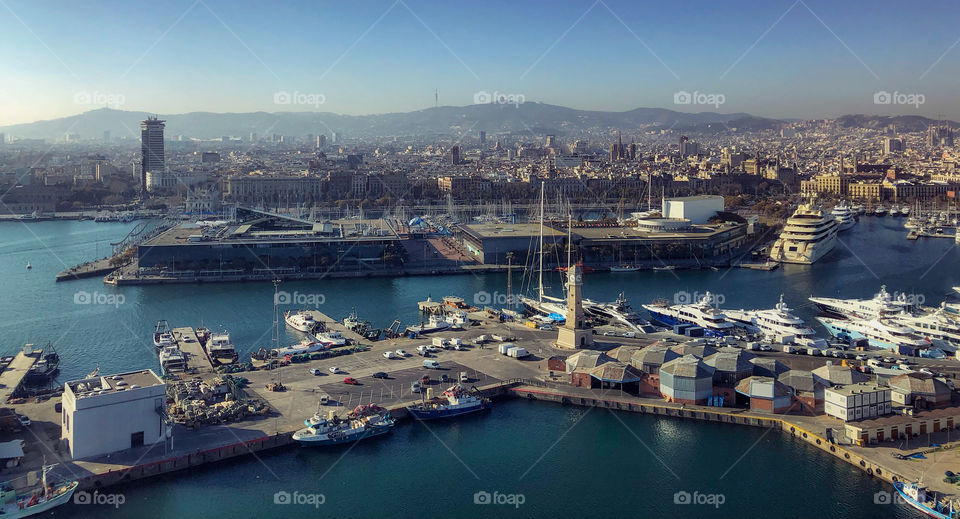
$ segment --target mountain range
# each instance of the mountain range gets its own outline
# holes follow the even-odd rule
[[[139,140],[139,122],[154,114],[166,121],[166,134],[208,139],[225,136],[246,138],[251,132],[263,136],[274,134],[298,136],[335,133],[351,137],[373,137],[415,135],[450,135],[457,137],[483,130],[491,134],[503,132],[541,136],[545,134],[568,135],[591,129],[629,130],[641,127],[671,128],[686,131],[721,132],[733,128],[744,130],[776,129],[790,121],[759,117],[744,113],[723,114],[712,112],[688,113],[659,108],[639,108],[622,112],[588,111],[534,102],[527,102],[516,105],[491,103],[462,106],[443,106],[410,112],[354,116],[323,112],[264,112],[230,113],[194,112],[182,114],[158,114],[102,108],[63,118],[0,127],[0,131],[13,138],[61,139],[67,134],[77,134],[81,139],[100,138],[106,130],[114,137],[126,136]],[[895,116],[845,115],[835,121],[845,127],[882,127],[893,124],[900,131],[920,131],[938,121],[920,116]]]

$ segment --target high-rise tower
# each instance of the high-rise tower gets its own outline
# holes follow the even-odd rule
[[[141,186],[145,192],[146,186],[146,174],[148,171],[155,172],[162,172],[164,169],[164,135],[165,121],[159,119],[155,117],[148,117],[148,119],[141,122],[141,149],[142,153],[141,162]]]

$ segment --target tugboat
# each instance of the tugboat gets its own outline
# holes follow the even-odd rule
[[[895,489],[904,502],[927,516],[942,519],[953,519],[957,517],[957,513],[950,504],[945,505],[928,494],[926,488],[913,483],[907,483],[900,481],[893,483]]]
[[[48,482],[47,476],[48,472],[53,466],[44,465],[42,469],[42,487],[23,494],[18,494],[9,483],[0,483],[0,515],[5,518],[15,519],[28,517],[46,512],[69,501],[72,495],[79,485],[78,481],[70,481],[56,486]]]
[[[384,434],[390,431],[395,421],[385,409],[374,404],[357,406],[345,419],[337,418],[332,411],[327,419],[321,416],[319,405],[316,413],[310,418],[303,421],[306,427],[294,433],[293,438],[305,446],[326,446],[358,441],[367,438]]]
[[[449,418],[492,408],[492,403],[489,399],[467,391],[457,383],[442,393],[442,398],[424,402],[406,407],[407,411],[415,418],[419,420],[431,420]]]
[[[60,358],[50,342],[40,353],[40,357],[27,372],[24,376],[23,381],[26,385],[36,386],[45,384],[51,381],[59,371],[59,366]]]
[[[155,328],[153,339],[155,347],[159,350],[167,346],[171,346],[175,344],[175,340],[170,327],[166,320],[159,320]]]

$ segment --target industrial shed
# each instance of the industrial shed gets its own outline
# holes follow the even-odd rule
[[[771,377],[752,376],[742,380],[736,387],[736,393],[748,398],[750,410],[755,411],[773,413],[785,413],[790,410],[792,402],[791,389]]]
[[[822,414],[824,411],[824,393],[825,385],[811,371],[801,370],[791,370],[778,376],[778,381],[791,389],[796,399],[802,404],[804,412],[811,414]]]
[[[681,356],[680,354],[667,347],[663,346],[652,345],[635,352],[631,356],[630,363],[635,367],[651,375],[658,375],[662,365]]]
[[[706,344],[694,341],[689,341],[685,343],[673,346],[669,348],[681,356],[690,355],[694,355],[701,358],[705,358],[718,352],[719,351],[715,348]]]
[[[693,355],[687,355],[665,363],[660,369],[660,391],[668,402],[673,402],[691,404],[705,404],[713,394],[713,380],[714,368],[705,364],[701,359]]]
[[[788,366],[780,361],[773,358],[765,357],[757,357],[749,360],[754,365],[753,375],[758,376],[770,377],[777,378],[782,374],[790,370]]]
[[[896,376],[889,379],[889,385],[892,390],[891,399],[894,405],[911,406],[920,409],[926,409],[949,406],[951,402],[951,390],[946,383],[928,374],[916,372]]]
[[[836,365],[827,365],[814,369],[811,373],[823,384],[828,387],[833,386],[855,384],[869,381],[870,377],[865,374],[846,366]]]

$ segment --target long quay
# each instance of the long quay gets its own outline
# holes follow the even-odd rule
[[[41,350],[31,350],[29,353],[25,350],[18,353],[14,358],[0,373],[0,402],[7,403],[12,396],[16,394],[22,385],[23,379],[28,371],[40,357]]]

